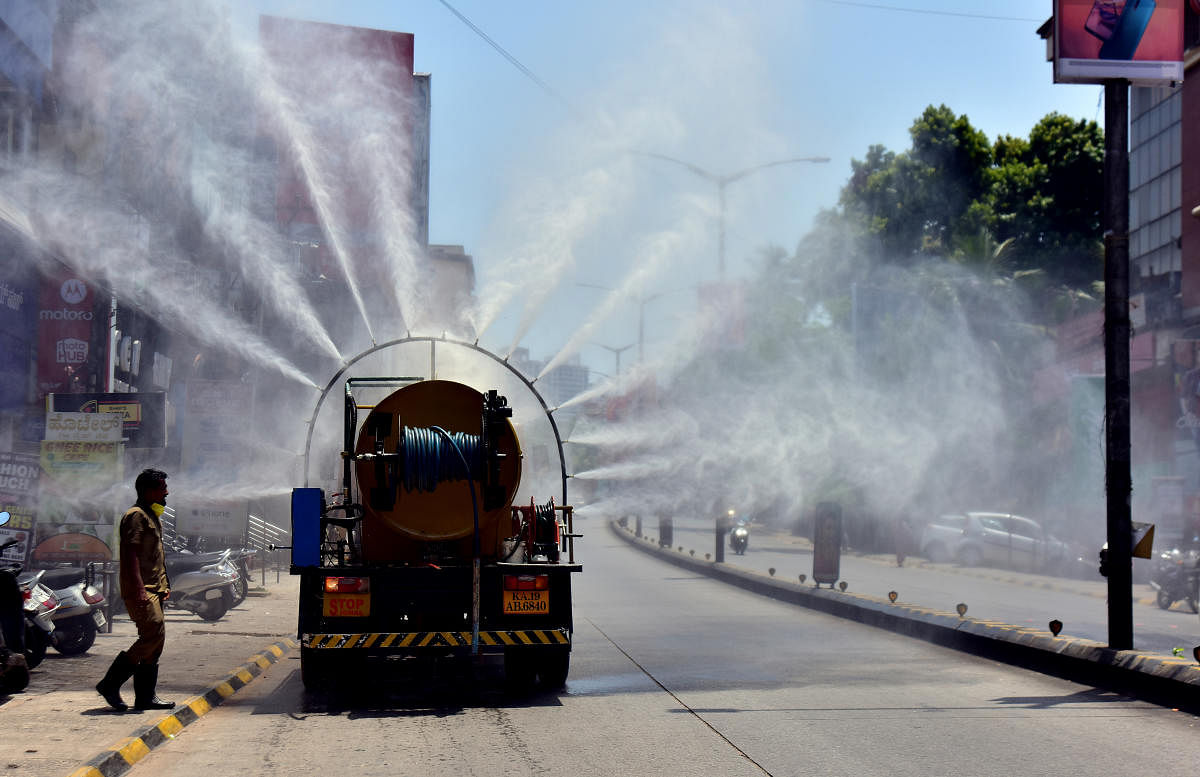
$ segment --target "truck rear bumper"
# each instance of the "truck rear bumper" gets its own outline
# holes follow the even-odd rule
[[[473,633],[469,631],[379,632],[359,633],[304,633],[299,636],[303,648],[325,650],[347,650],[381,654],[407,654],[470,650],[473,645]],[[555,646],[571,646],[571,633],[566,627],[546,629],[495,630],[480,631],[478,645],[480,652],[501,652],[508,648],[537,648]]]

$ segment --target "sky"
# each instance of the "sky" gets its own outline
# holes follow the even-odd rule
[[[1102,121],[1101,86],[1055,85],[1037,29],[1051,14],[1050,0],[757,0],[739,3],[680,0],[547,1],[427,0],[256,0],[233,13],[249,28],[256,12],[413,33],[416,71],[433,74],[430,241],[463,245],[477,263],[477,294],[501,300],[480,342],[504,352],[518,343],[545,360],[567,346],[600,374],[615,370],[614,350],[637,343],[641,313],[647,358],[670,345],[695,303],[694,286],[718,277],[717,187],[683,165],[643,155],[661,154],[719,176],[787,158],[828,157],[829,163],[791,163],[755,172],[726,187],[727,277],[747,277],[764,247],[777,246],[791,253],[821,209],[834,207],[852,165],[875,143],[900,152],[909,146],[908,129],[927,105],[946,104],[993,140],[1003,134],[1023,136],[1048,112]],[[632,347],[621,356],[627,366],[637,353]]]

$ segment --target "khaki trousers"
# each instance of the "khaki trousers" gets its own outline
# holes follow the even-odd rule
[[[137,627],[138,637],[134,644],[127,651],[128,658],[132,664],[157,664],[165,643],[165,625],[162,606],[162,598],[159,594],[150,593],[148,602],[143,603],[129,599],[124,600],[127,611]]]

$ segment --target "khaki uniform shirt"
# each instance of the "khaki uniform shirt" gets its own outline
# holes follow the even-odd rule
[[[162,594],[169,592],[169,583],[165,568],[161,521],[154,513],[135,504],[122,517],[119,531],[121,552],[132,552],[136,557],[143,584],[146,592]],[[131,598],[135,596],[135,581],[126,580],[123,573],[120,582],[122,598]]]

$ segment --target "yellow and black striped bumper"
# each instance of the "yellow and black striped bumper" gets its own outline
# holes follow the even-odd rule
[[[472,647],[472,631],[427,631],[422,632],[329,634],[301,634],[301,643],[304,648],[327,649],[369,649],[402,651],[411,649]],[[539,629],[535,630],[479,631],[479,645],[489,647],[565,645],[570,645],[570,633],[565,629]]]

